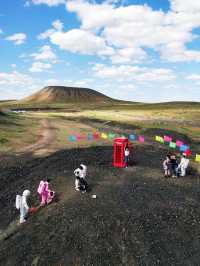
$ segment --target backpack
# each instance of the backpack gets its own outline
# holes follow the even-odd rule
[[[15,203],[16,209],[18,209],[19,211],[21,204],[22,200],[22,196],[18,195],[16,195],[16,198]]]
[[[40,183],[37,190],[38,193],[41,194],[43,193],[45,186],[45,182],[44,181],[40,181]]]

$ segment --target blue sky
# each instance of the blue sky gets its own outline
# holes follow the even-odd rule
[[[0,2],[0,100],[9,99],[20,99],[48,85],[60,85],[86,87],[97,90],[109,96],[116,98],[135,101],[154,102],[181,100],[200,101],[200,3],[187,0],[108,0],[102,1],[72,0],[8,0]]]

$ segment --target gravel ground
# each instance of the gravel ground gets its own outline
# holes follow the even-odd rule
[[[183,179],[164,179],[161,170],[161,160],[167,152],[163,146],[148,144],[150,145],[135,145],[135,160],[132,167],[125,169],[116,169],[112,167],[112,147],[94,147],[81,149],[63,150],[42,158],[36,158],[26,155],[8,157],[0,162],[0,207],[1,211],[0,228],[2,234],[7,233],[5,237],[0,238],[0,265],[4,266],[11,265],[22,265],[90,266],[125,265],[129,266],[140,265],[181,265],[199,265],[200,257],[200,201],[199,178],[195,170],[191,169],[188,177]],[[51,187],[57,192],[57,198],[53,203],[30,216],[26,224],[19,226],[15,225],[19,215],[14,207],[15,195],[22,192],[26,188],[32,191],[31,206],[37,206],[39,202],[36,191],[39,181],[46,177],[52,178]],[[91,189],[90,193],[82,194],[74,191],[74,183],[73,170],[82,162],[88,166],[88,179]],[[97,199],[91,198],[93,194],[97,195]]]

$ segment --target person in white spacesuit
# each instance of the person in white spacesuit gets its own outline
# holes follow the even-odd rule
[[[27,203],[27,199],[30,195],[31,194],[29,190],[24,190],[23,194],[21,195],[23,196],[17,195],[16,198],[16,207],[20,212],[20,219],[19,223],[21,224],[27,221],[26,220],[30,207],[29,209],[29,207]]]
[[[180,176],[183,177],[186,175],[186,171],[189,165],[189,159],[187,158],[185,153],[183,153],[182,157],[177,169],[178,170],[180,171]]]

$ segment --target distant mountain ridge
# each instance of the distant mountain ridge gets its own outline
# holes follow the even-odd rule
[[[77,102],[106,102],[115,100],[101,93],[91,89],[85,88],[70,87],[60,86],[48,86],[46,87],[45,87],[39,91],[21,100],[23,102],[48,103]]]

